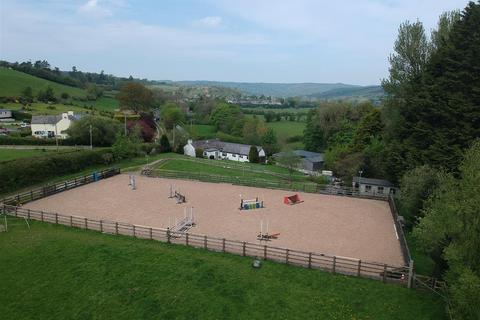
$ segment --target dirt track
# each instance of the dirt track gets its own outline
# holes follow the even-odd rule
[[[372,200],[304,193],[300,193],[300,198],[305,202],[292,206],[283,204],[283,197],[292,193],[284,191],[192,181],[149,178],[140,176],[136,177],[137,190],[133,190],[128,186],[129,176],[123,174],[26,204],[25,208],[61,213],[149,226],[165,228],[184,217],[184,208],[193,206],[197,225],[189,232],[237,240],[259,243],[256,237],[260,230],[260,221],[269,221],[269,233],[280,233],[279,238],[268,243],[273,246],[362,259],[403,266],[400,244],[396,237],[392,219],[387,202]],[[266,208],[251,210],[239,210],[240,194],[245,199],[259,198],[263,200]],[[169,199],[170,184],[174,184],[187,199],[187,204],[176,204],[175,199]]]

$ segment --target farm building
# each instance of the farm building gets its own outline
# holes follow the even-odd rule
[[[63,113],[60,115],[56,115],[34,116],[32,118],[31,126],[32,136],[39,138],[51,138],[56,136],[60,138],[65,139],[68,135],[64,131],[68,129],[72,122],[79,120],[81,116],[72,112],[74,111],[68,111],[67,113]]]
[[[196,155],[196,150],[203,149],[203,156],[210,159],[230,160],[234,161],[245,162],[249,162],[249,157],[248,157],[251,145],[239,144],[220,141],[219,139],[213,139],[209,140],[200,140],[196,141],[188,140],[188,144],[184,146],[184,154],[188,156],[195,157]],[[262,147],[256,146],[260,158],[264,158],[266,156],[265,152]]]
[[[12,111],[10,110],[4,109],[0,109],[0,121],[8,121],[12,120]]]
[[[301,158],[299,165],[299,170],[305,173],[313,173],[322,170],[324,163],[323,154],[302,150],[294,150],[293,152]],[[274,154],[274,158],[280,157],[285,153],[280,153]]]
[[[358,177],[353,177],[353,183],[352,181],[353,188],[359,191],[361,195],[375,195],[377,196],[382,195],[387,196],[390,194],[395,192],[395,189],[392,183],[386,180]]]

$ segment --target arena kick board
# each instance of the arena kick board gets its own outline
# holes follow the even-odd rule
[[[109,220],[147,226],[165,228],[184,218],[184,207],[194,207],[194,216],[196,224],[189,232],[227,239],[260,243],[257,237],[260,232],[260,223],[268,221],[269,233],[280,233],[278,239],[261,243],[274,246],[304,251],[355,258],[394,265],[404,265],[400,244],[395,231],[393,219],[387,202],[376,200],[306,193],[298,193],[303,202],[295,205],[287,205],[283,203],[284,197],[294,193],[286,191],[193,181],[136,176],[136,191],[129,186],[129,175],[122,174],[25,204],[24,208],[97,219]],[[241,197],[245,199],[253,199],[257,197],[264,202],[265,208],[249,210],[239,210]],[[176,189],[186,196],[187,202],[183,204],[177,204],[175,199],[169,198],[171,185],[175,185]]]

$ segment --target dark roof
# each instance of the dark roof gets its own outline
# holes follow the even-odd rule
[[[305,160],[313,163],[324,162],[323,155],[324,154],[319,153],[302,150],[294,150],[293,152],[300,157]],[[273,155],[275,158],[284,154],[284,152],[280,152]]]
[[[62,114],[60,115],[50,115],[32,116],[32,120],[31,123],[34,124],[52,124],[52,125],[57,123],[62,119],[63,115]],[[72,114],[74,115],[69,114],[70,115],[67,115],[68,119],[72,121],[76,121],[82,118],[83,114]]]
[[[250,150],[251,145],[242,144],[225,142],[221,141],[218,139],[210,139],[208,140],[199,140],[192,143],[195,149],[199,148],[210,151],[218,150],[224,152],[232,153],[233,154],[248,155]],[[262,147],[256,146],[258,151],[262,151]]]
[[[11,110],[9,109],[0,109],[0,112],[11,112]]]
[[[31,124],[55,124],[59,122],[62,118],[62,116],[60,115],[46,115],[44,116],[32,116],[32,119]]]
[[[357,182],[361,184],[372,185],[388,187],[393,187],[394,185],[390,182],[386,180],[381,179],[377,179],[360,177],[353,177],[353,182]]]

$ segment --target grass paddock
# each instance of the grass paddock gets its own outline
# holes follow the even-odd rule
[[[430,294],[370,280],[332,274],[264,261],[262,268],[254,270],[250,265],[252,259],[228,254],[215,253],[189,247],[170,245],[157,242],[103,234],[33,221],[30,232],[23,221],[9,217],[9,232],[0,232],[0,269],[0,281],[3,293],[0,297],[0,313],[4,319],[196,319],[439,319],[445,319],[441,300]]]

